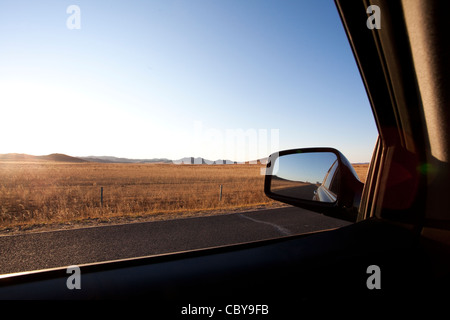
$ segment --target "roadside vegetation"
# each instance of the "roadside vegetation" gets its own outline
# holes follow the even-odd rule
[[[261,165],[238,164],[232,165],[202,165],[90,163],[0,161],[0,231],[18,229],[27,229],[58,224],[74,225],[81,223],[89,223],[93,224],[142,220],[168,219],[198,215],[203,215],[279,206],[282,205],[266,197],[263,192],[264,176],[260,174]],[[361,165],[356,171],[364,181],[367,165]]]

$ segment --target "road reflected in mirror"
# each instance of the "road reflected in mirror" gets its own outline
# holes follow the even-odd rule
[[[311,200],[331,203],[336,201],[338,189],[338,180],[339,165],[337,157],[333,152],[313,152],[311,153],[296,153],[283,155],[275,159],[271,183],[271,191],[275,194],[292,198],[304,200]]]

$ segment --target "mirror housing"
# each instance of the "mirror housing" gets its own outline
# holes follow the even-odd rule
[[[355,222],[357,217],[361,197],[364,184],[359,179],[355,171],[350,163],[342,153],[335,149],[331,148],[304,148],[302,149],[296,149],[286,150],[271,154],[268,159],[266,169],[264,190],[266,195],[271,199],[330,216],[348,221]],[[302,184],[305,179],[296,178],[296,181],[292,181],[295,174],[291,175],[287,172],[296,170],[293,161],[297,161],[299,166],[304,166],[299,169],[305,172],[317,170],[317,161],[300,161],[305,159],[314,157],[318,159],[322,156],[330,159],[332,166],[328,165],[324,172],[323,176],[327,179],[328,174],[333,170],[334,177],[337,181],[331,197],[326,200],[318,200],[318,193],[323,192],[321,187],[321,181],[314,181],[308,185],[311,186],[316,183],[313,197],[297,194],[290,192],[277,190],[274,187],[280,180],[292,182],[298,182]],[[290,179],[281,179],[277,174],[282,170],[284,176],[288,175]],[[280,168],[285,162],[289,158],[289,168]],[[330,157],[332,153],[336,158]]]

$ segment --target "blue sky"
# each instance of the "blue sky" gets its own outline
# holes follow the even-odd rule
[[[322,183],[328,172],[338,157],[334,153],[328,152],[322,153],[296,153],[277,158],[274,165],[273,174],[274,174],[283,179],[313,183]]]
[[[206,0],[162,1],[61,1],[1,1],[0,6],[0,74],[0,153],[26,153],[40,155],[59,152],[75,156],[104,155],[134,158],[164,157],[174,159],[191,156],[213,159],[250,160],[283,149],[317,146],[337,148],[353,162],[366,162],[370,160],[377,134],[370,106],[347,39],[333,1]],[[71,16],[65,11],[72,4],[80,8],[80,29],[68,29],[66,23]]]

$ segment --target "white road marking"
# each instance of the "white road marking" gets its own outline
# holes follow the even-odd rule
[[[285,228],[273,223],[252,218],[241,213],[240,212],[239,216],[247,219],[257,223],[260,223],[272,226],[273,227],[282,234],[285,235],[291,235],[292,233],[291,231]]]

